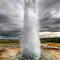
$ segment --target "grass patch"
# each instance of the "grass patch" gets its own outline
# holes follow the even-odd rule
[[[42,38],[41,41],[41,43],[60,43],[60,38]]]
[[[0,38],[0,46],[11,46],[20,45],[20,40],[1,40]]]

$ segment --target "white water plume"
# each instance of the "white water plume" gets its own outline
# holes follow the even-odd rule
[[[41,54],[40,46],[39,33],[39,29],[38,24],[39,26],[38,21],[36,13],[36,9],[35,6],[33,6],[33,4],[35,5],[35,2],[32,3],[33,0],[29,1],[31,0],[25,0],[25,12],[24,25],[24,34],[23,32],[24,36],[24,37],[22,45],[23,49],[23,54],[22,52],[23,57],[27,58],[28,60],[30,58],[35,59],[39,59]],[[33,7],[32,9],[32,5]]]

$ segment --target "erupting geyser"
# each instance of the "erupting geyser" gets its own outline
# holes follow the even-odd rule
[[[41,55],[41,51],[40,52],[39,27],[38,27],[38,19],[37,19],[37,15],[36,15],[36,1],[35,0],[25,0],[25,15],[24,16],[26,17],[24,18],[24,40],[23,39],[22,48],[23,48],[23,51],[22,51],[22,58],[24,58],[25,59],[26,58],[26,59],[29,59],[30,58],[31,60],[33,59],[33,60],[36,60],[40,58],[40,55]],[[31,59],[32,58],[32,59]]]

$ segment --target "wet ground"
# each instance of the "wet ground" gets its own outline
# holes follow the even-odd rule
[[[20,57],[20,49],[15,47],[16,48],[0,48],[0,60],[21,60]],[[38,60],[60,60],[60,50],[42,50],[41,58]]]
[[[40,59],[41,60],[60,60],[60,50],[44,50],[42,51],[42,55]]]
[[[22,50],[18,47],[0,47],[0,60],[21,60],[19,59],[20,57],[20,52],[21,54],[20,50]]]

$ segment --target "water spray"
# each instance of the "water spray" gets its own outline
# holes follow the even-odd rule
[[[35,60],[39,59],[41,54],[40,47],[39,33],[38,21],[36,11],[36,1],[34,0],[25,0],[25,4],[24,15],[24,38],[22,42],[23,42],[22,45],[23,50],[22,54],[22,58],[27,59],[31,58],[29,59],[33,60],[31,59]]]

